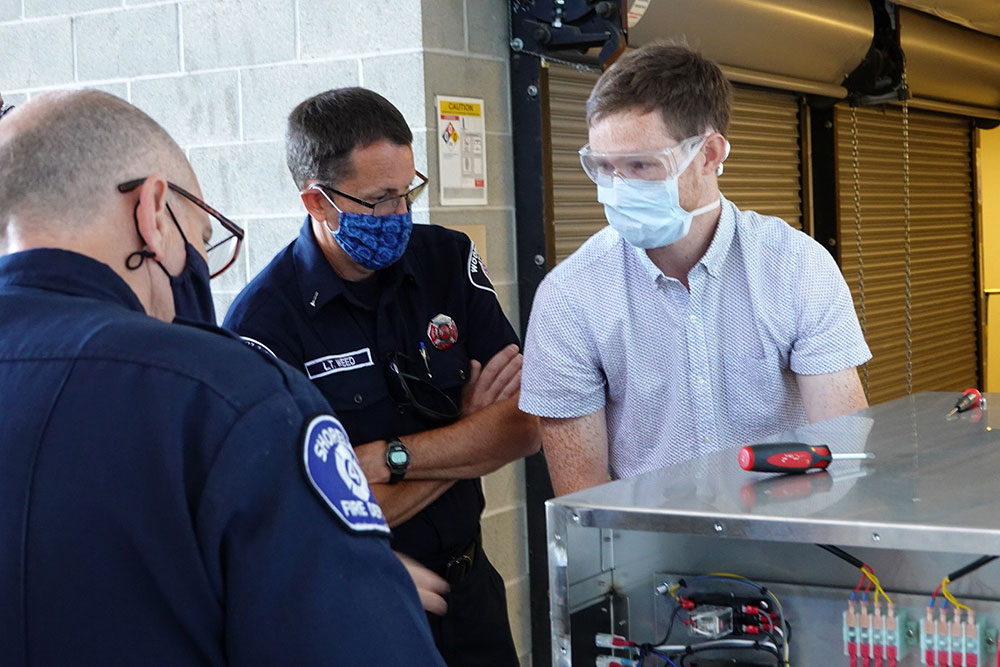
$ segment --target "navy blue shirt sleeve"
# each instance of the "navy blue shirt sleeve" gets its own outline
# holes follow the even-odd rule
[[[227,612],[225,640],[229,660],[235,664],[412,664],[443,665],[435,648],[415,588],[384,536],[351,533],[310,488],[303,471],[300,431],[304,416],[288,394],[276,394],[246,411],[232,427],[211,468],[196,520],[197,529],[204,532],[205,562],[221,569],[214,575],[222,581]],[[286,425],[276,433],[275,424]]]
[[[517,336],[502,310],[486,266],[470,238],[462,233],[460,247],[462,251],[461,275],[458,279],[465,292],[467,320],[470,324],[468,348],[471,357],[478,360],[484,365],[499,351],[508,344],[520,342]]]

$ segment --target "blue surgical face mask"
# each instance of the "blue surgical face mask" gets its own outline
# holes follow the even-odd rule
[[[369,270],[380,270],[388,267],[400,259],[405,252],[412,230],[413,225],[411,212],[387,215],[379,215],[341,211],[327,194],[321,188],[313,186],[315,190],[319,191],[338,212],[338,230],[333,232],[327,220],[326,226],[338,244],[353,261]]]
[[[169,279],[174,303],[175,317],[191,321],[216,325],[217,321],[210,285],[210,272],[206,261],[188,241],[168,204],[167,209],[185,244],[186,261],[184,269],[175,277],[158,261],[154,259]],[[146,258],[153,258],[153,253],[144,248],[130,254],[126,261],[126,267],[132,270],[139,268]],[[138,232],[138,221],[136,216],[136,227]],[[137,203],[134,216],[139,208]]]
[[[598,184],[598,201],[604,205],[606,217],[610,225],[630,244],[638,248],[649,249],[670,245],[685,237],[689,232],[693,217],[720,207],[720,199],[691,211],[684,210],[679,201],[678,178],[690,164],[702,144],[699,144],[678,168],[674,176],[665,180],[649,181],[614,177],[609,185]]]

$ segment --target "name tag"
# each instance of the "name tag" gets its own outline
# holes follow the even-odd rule
[[[329,355],[305,362],[304,367],[309,378],[314,380],[331,374],[358,369],[374,365],[371,356],[370,347],[337,355]]]

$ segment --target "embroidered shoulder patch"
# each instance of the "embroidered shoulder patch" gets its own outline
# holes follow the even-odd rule
[[[277,359],[277,357],[271,349],[258,340],[245,336],[240,336],[243,342],[250,347],[271,357]]]
[[[388,535],[390,531],[381,509],[372,496],[368,482],[362,471],[345,430],[339,421],[330,415],[319,415],[311,420],[305,429],[303,447],[305,471],[313,488],[327,505],[346,527],[355,532],[376,532]]]
[[[468,260],[468,276],[471,283],[474,287],[496,294],[489,276],[488,270],[486,266],[478,252],[474,243],[470,243],[470,250]]]

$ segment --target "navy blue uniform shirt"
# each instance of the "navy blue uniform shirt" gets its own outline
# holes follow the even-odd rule
[[[413,585],[382,534],[352,532],[326,505],[305,475],[303,433],[307,420],[330,410],[321,396],[296,372],[253,351],[230,336],[148,318],[134,293],[109,267],[82,255],[44,248],[0,257],[0,599],[0,663],[6,665],[441,664]]]
[[[406,252],[398,262],[360,283],[345,282],[331,268],[313,236],[308,216],[297,238],[274,258],[235,300],[223,325],[261,346],[306,374],[332,405],[354,444],[420,432],[450,423],[429,419],[411,406],[387,363],[390,356],[423,382],[408,383],[418,402],[432,408],[439,405],[433,391],[421,386],[425,382],[440,388],[459,406],[471,358],[486,364],[500,349],[519,340],[502,311],[483,264],[470,239],[464,234],[434,225],[415,224]],[[475,539],[484,502],[479,478],[459,481],[412,519],[393,529],[393,547],[435,568]],[[457,326],[457,341],[445,350],[436,346],[428,332],[432,320],[441,314]],[[426,365],[419,351],[421,342],[427,355]]]

